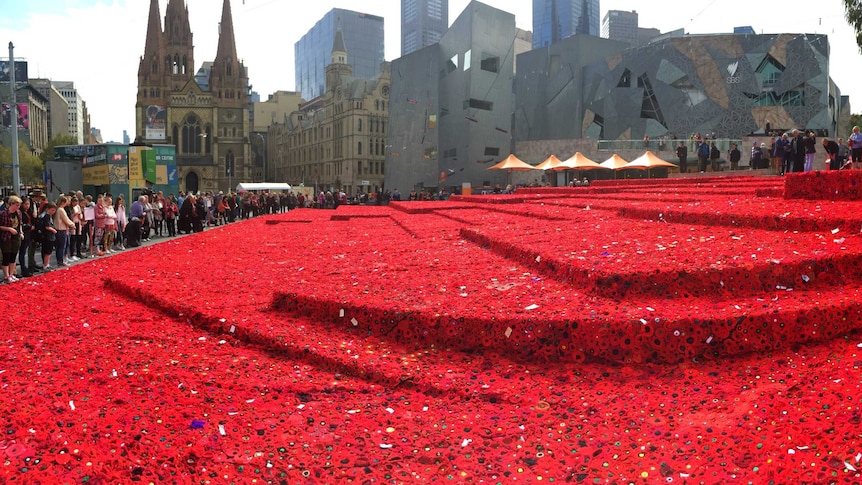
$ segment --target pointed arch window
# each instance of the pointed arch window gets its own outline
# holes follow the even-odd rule
[[[172,68],[172,72],[173,74],[177,74],[178,73],[179,65],[179,59],[178,55],[174,55]]]
[[[357,150],[358,154],[357,152],[358,155],[362,155],[362,142],[358,142]]]
[[[230,76],[232,75],[232,66],[229,62],[227,65],[227,75]]]
[[[188,70],[188,65],[187,56],[184,55],[182,61],[182,74],[187,74]]]
[[[180,145],[183,153],[192,154],[202,154],[203,134],[200,124],[199,118],[195,114],[190,114],[183,120],[182,133],[182,137]]]

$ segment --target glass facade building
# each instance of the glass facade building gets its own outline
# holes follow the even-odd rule
[[[448,28],[448,0],[401,0],[401,55],[404,56],[424,47],[438,43]]]
[[[582,34],[600,36],[600,0],[533,0],[533,47],[537,48],[551,45],[575,34]]]
[[[348,54],[348,63],[352,68],[354,78],[371,79],[379,75],[381,62],[384,62],[384,19],[378,16],[337,8],[331,10],[308,31],[295,45],[295,74],[296,88],[305,100],[310,100],[324,93],[326,84],[325,69],[331,62],[331,55],[336,31],[341,29]]]

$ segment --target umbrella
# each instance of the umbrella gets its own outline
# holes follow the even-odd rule
[[[491,167],[486,170],[533,170],[537,168],[522,161],[512,154],[510,154],[507,158]]]
[[[550,155],[545,161],[533,167],[538,170],[552,170],[559,166],[563,162],[558,159],[555,155]]]
[[[561,170],[572,169],[583,170],[600,169],[604,167],[583,155],[581,152],[577,152],[573,156],[557,165],[553,170]]]
[[[642,156],[634,160],[625,166],[624,168],[630,168],[645,169],[649,171],[651,176],[651,169],[657,167],[676,167],[676,165],[660,158],[650,151],[646,151]]]

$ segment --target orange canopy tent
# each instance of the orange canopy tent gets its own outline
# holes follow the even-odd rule
[[[524,162],[519,159],[514,155],[510,154],[507,158],[500,162],[488,168],[487,170],[535,170],[535,167]]]
[[[599,165],[605,168],[613,170],[619,170],[625,168],[630,163],[618,155],[614,153],[614,155],[603,162]]]
[[[535,169],[540,170],[554,170],[563,162],[554,155],[550,155],[546,160],[539,164],[534,167]]]
[[[651,169],[658,167],[676,167],[676,165],[670,162],[668,162],[660,158],[650,151],[646,151],[644,154],[631,162],[624,167],[625,168],[645,169],[649,171],[649,175],[651,176]]]
[[[573,156],[557,165],[553,170],[564,170],[568,169],[585,170],[600,169],[605,168],[582,154],[581,152],[577,152]]]

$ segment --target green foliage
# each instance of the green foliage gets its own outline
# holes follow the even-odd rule
[[[854,29],[856,33],[856,37],[857,45],[862,52],[862,0],[844,0],[845,10],[845,17],[847,21]]]
[[[19,175],[21,184],[26,185],[33,185],[40,184],[43,178],[44,162],[37,156],[32,154],[25,142],[19,140]],[[12,168],[6,168],[12,165],[12,149],[4,146],[0,146],[0,185],[5,186],[12,186]]]
[[[847,132],[848,134],[852,132],[852,127],[857,126],[862,127],[862,114],[851,114],[849,120],[849,124],[847,127]]]
[[[59,135],[49,141],[41,155],[41,160],[44,162],[54,159],[54,148],[57,146],[74,145],[78,145],[76,138],[70,135]]]

